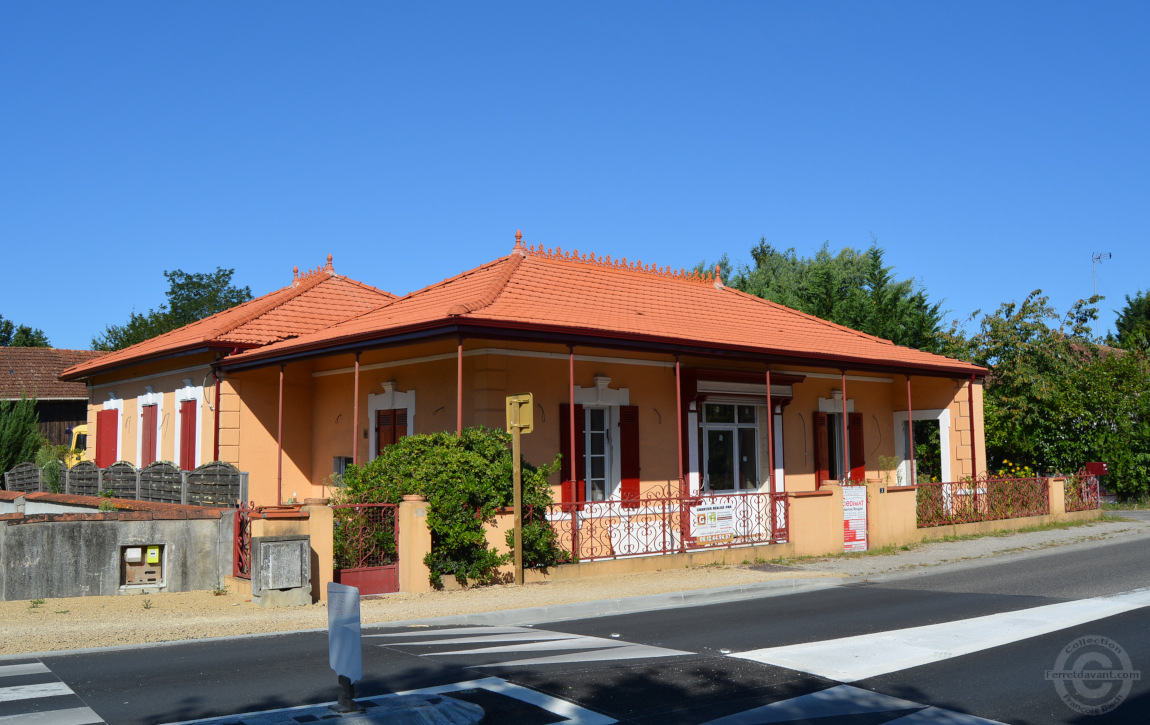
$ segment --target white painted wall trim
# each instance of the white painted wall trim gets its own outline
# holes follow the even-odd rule
[[[117,386],[130,383],[175,375],[184,374],[200,371],[206,374],[210,372],[210,366],[206,365],[201,365],[192,367],[178,369],[157,373],[115,380],[115,381],[97,384],[88,386],[93,390],[106,387]]]
[[[841,399],[825,398],[818,398],[818,412],[830,414],[843,414],[843,404]],[[855,412],[854,399],[847,398],[847,414]]]
[[[701,487],[699,452],[699,432],[697,404],[692,400],[688,405],[686,421],[688,436],[688,488],[691,495],[698,495]]]
[[[196,386],[191,384],[191,379],[184,379],[184,386],[175,391],[175,428],[173,455],[174,461],[178,466],[181,459],[182,419],[180,412],[180,404],[185,401],[195,401],[195,442],[194,463],[196,468],[202,464],[201,448],[202,444],[202,407],[201,400],[203,393],[203,386]]]
[[[575,385],[575,403],[585,408],[601,408],[606,410],[609,436],[608,444],[611,450],[611,465],[608,489],[605,493],[605,500],[619,500],[621,488],[621,449],[620,414],[619,407],[629,405],[629,388],[609,389],[609,378],[604,377],[605,385],[586,388]]]
[[[116,461],[122,460],[122,434],[124,422],[123,419],[123,400],[115,396],[115,392],[109,392],[108,398],[103,404],[103,410],[108,410],[113,409],[117,411],[116,440],[116,453],[115,457]],[[97,424],[97,437],[98,435],[98,422]]]
[[[766,395],[766,383],[745,383],[721,381],[698,380],[696,390],[700,393],[718,393],[750,395],[762,397],[765,402]],[[771,397],[793,398],[793,386],[789,385],[771,384]]]
[[[950,421],[950,409],[925,409],[913,411],[915,421],[930,420],[937,420],[940,427],[940,440],[941,466],[943,483],[953,481],[951,474]],[[895,456],[900,460],[897,470],[903,485],[910,485],[910,462],[905,439],[902,434],[902,426],[908,422],[908,411],[897,411],[893,413],[894,419]]]
[[[414,435],[415,429],[416,401],[416,390],[402,391],[394,390],[386,391],[382,393],[368,395],[369,438],[369,461],[380,455],[377,449],[378,437],[377,413],[382,410],[405,409],[407,413],[407,436]],[[356,427],[355,434],[359,436],[358,421],[354,423]]]
[[[143,459],[142,444],[142,436],[144,407],[153,405],[157,406],[155,438],[156,442],[156,461],[164,460],[162,454],[162,428],[164,412],[163,407],[163,392],[147,392],[137,397],[136,464],[138,468]]]
[[[497,348],[482,348],[464,351],[463,358],[487,355],[559,360],[568,361],[567,353],[555,353]],[[451,360],[458,356],[453,352],[364,365],[359,366],[361,373],[365,371],[391,368],[428,362]],[[674,362],[653,360],[623,358],[603,356],[575,355],[575,360],[581,362],[615,363],[666,368],[674,369]],[[354,366],[336,369],[312,372],[312,377],[323,377],[335,375],[350,374],[354,373]]]

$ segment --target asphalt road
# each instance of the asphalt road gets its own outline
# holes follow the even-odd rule
[[[1059,604],[1150,587],[1149,539],[1077,550],[1056,550],[1010,562],[982,563],[792,595],[520,627],[384,628],[364,630],[364,679],[355,688],[360,698],[483,679],[488,685],[469,687],[463,696],[486,705],[494,722],[577,722],[548,709],[494,694],[491,683],[508,682],[583,708],[588,722],[703,723],[730,717],[729,723],[788,722],[942,722],[956,712],[1007,723],[1143,723],[1150,720],[1150,683],[1133,680],[1122,703],[1106,714],[1088,717],[1065,705],[1047,673],[1070,643],[1083,636],[1103,636],[1126,652],[1133,670],[1150,672],[1150,631],[1144,606],[1111,613],[1107,606],[1123,598],[1067,606],[1090,621],[1064,626]],[[303,633],[42,657],[39,662],[65,686],[58,696],[88,706],[108,723],[169,723],[327,702],[335,698],[335,676],[328,667],[326,633]],[[945,647],[914,647],[921,635],[904,630],[961,621],[961,638],[994,637],[999,624],[1010,621],[1054,630],[948,657]],[[828,651],[821,661],[848,667],[866,659],[877,673],[857,680],[777,663],[781,647],[798,660]],[[864,646],[862,655],[835,654],[839,639],[865,635],[895,638]],[[929,660],[905,668],[897,664],[901,646]],[[26,704],[0,701],[0,724]],[[1078,695],[1079,706],[1109,700]],[[37,700],[51,710],[64,705]]]

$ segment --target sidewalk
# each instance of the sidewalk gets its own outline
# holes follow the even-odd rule
[[[1106,520],[1083,526],[920,545],[886,554],[855,554],[779,562],[746,562],[741,565],[714,566],[583,580],[412,594],[397,594],[363,598],[361,608],[364,625],[433,620],[495,624],[539,622],[776,595],[836,585],[851,578],[899,577],[982,559],[1029,555],[1051,547],[1088,547],[1150,536],[1150,514],[1137,512],[1143,520],[1127,521]],[[0,656],[218,637],[327,629],[327,611],[323,605],[262,610],[234,591],[217,597],[211,591],[141,596],[71,598],[38,602],[0,602],[0,617],[7,625]]]

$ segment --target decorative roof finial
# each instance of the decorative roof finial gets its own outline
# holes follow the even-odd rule
[[[293,266],[293,285],[298,282],[299,278],[299,270],[298,265]]]
[[[326,271],[333,271],[333,256],[329,253],[327,257]]]
[[[526,249],[522,241],[522,234],[521,230],[517,230],[515,237],[516,239],[515,244],[513,248],[513,253],[517,253],[522,256],[526,256]]]
[[[714,285],[718,288],[722,288],[723,285],[721,275],[720,265],[716,263],[714,271]]]

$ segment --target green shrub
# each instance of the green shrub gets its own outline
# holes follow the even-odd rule
[[[35,460],[36,465],[40,468],[42,481],[49,492],[54,493],[62,493],[62,482],[64,466],[64,461],[70,450],[67,445],[53,445],[45,441],[36,453]]]
[[[428,498],[427,522],[432,536],[432,549],[425,559],[433,584],[440,585],[442,575],[453,574],[460,583],[491,583],[498,568],[511,558],[487,548],[484,524],[493,522],[497,509],[511,505],[513,465],[510,434],[502,430],[481,427],[465,429],[459,437],[445,432],[404,437],[365,465],[348,467],[343,476],[344,489],[337,495],[338,503],[398,503],[404,495],[417,494]],[[523,504],[534,513],[524,515],[524,565],[552,566],[561,554],[544,519],[545,507],[552,499],[547,478],[560,466],[558,457],[548,465],[538,467],[522,462]]]
[[[34,461],[37,450],[41,447],[43,439],[38,426],[38,414],[35,410],[35,399],[23,397],[16,401],[0,401],[0,472],[7,472],[20,463]]]

